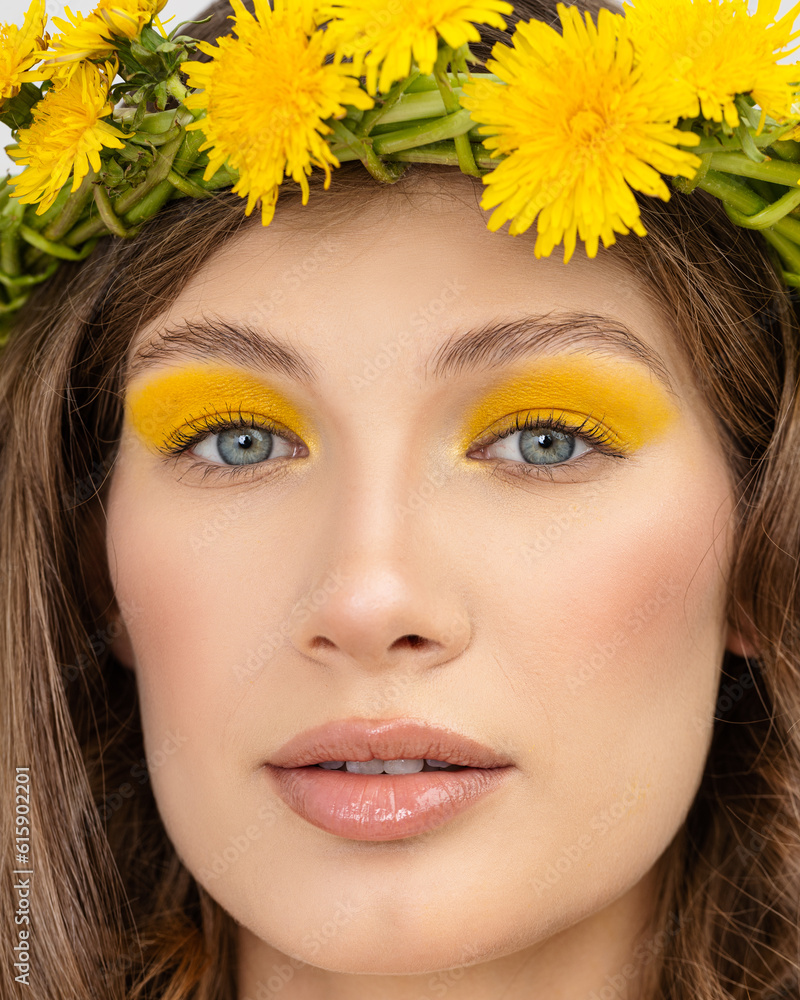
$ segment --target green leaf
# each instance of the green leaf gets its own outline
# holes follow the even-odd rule
[[[43,96],[41,90],[32,83],[24,82],[16,96],[3,102],[0,117],[0,121],[11,129],[16,130],[29,127],[33,119],[32,109]]]

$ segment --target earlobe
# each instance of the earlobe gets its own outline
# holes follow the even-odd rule
[[[756,659],[760,656],[759,647],[755,637],[755,627],[749,622],[746,626],[736,625],[729,625],[726,640],[726,649],[736,655],[749,659]]]
[[[121,617],[118,613],[113,620],[114,624],[115,636],[111,644],[111,652],[124,666],[132,670],[135,669],[135,657],[129,633]]]

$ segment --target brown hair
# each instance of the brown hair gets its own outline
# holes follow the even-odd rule
[[[12,803],[14,766],[29,766],[34,906],[30,989],[15,983],[5,994],[64,1000],[235,1000],[235,925],[181,863],[161,823],[148,780],[134,677],[110,652],[119,621],[105,558],[103,496],[121,428],[122,361],[134,333],[167,307],[193,273],[260,216],[244,217],[244,202],[227,191],[209,201],[179,200],[170,204],[131,242],[107,237],[82,264],[65,264],[27,304],[0,361],[0,536],[3,553],[0,718],[3,802]],[[793,303],[758,235],[734,227],[714,199],[700,192],[663,202],[640,198],[647,237],[624,236],[611,251],[634,271],[667,317],[687,354],[728,453],[736,500],[737,549],[729,584],[729,619],[752,629],[760,651],[757,661],[724,654],[714,732],[704,777],[690,813],[661,862],[663,874],[654,935],[641,944],[641,988],[645,1000],[711,1000],[800,996],[800,629],[798,571],[800,548],[800,423],[797,388],[799,330]],[[15,894],[7,877],[0,890],[5,970],[16,960]],[[329,197],[374,183],[359,164],[345,164],[335,172]],[[557,20],[551,0],[519,0],[515,17]],[[3,871],[14,871],[12,808],[0,820]],[[228,3],[216,3],[212,22],[193,31],[207,39],[230,29]],[[488,29],[473,50],[484,61],[500,33]],[[278,204],[298,195],[287,182]],[[595,13],[600,3],[580,4]]]

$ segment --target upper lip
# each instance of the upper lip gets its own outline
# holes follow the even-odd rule
[[[469,767],[484,768],[496,768],[512,765],[511,759],[471,738],[444,727],[409,719],[381,720],[350,719],[331,722],[305,731],[289,739],[265,763],[284,768],[301,767],[328,761],[366,761],[374,758],[383,760],[406,759],[434,759]]]

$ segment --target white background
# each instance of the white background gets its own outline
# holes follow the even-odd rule
[[[168,0],[167,8],[164,12],[165,17],[170,18],[174,15],[175,19],[165,26],[169,33],[182,21],[196,17],[207,7],[211,0]],[[0,0],[0,21],[8,23],[23,24],[25,13],[29,6],[29,0]],[[0,123],[0,177],[7,172],[17,173],[21,168],[13,164],[1,148],[11,141],[10,131]],[[96,0],[65,0],[73,13],[89,13],[96,5]],[[53,16],[63,16],[64,4],[55,0],[47,0],[46,9],[48,16],[48,24]],[[54,25],[50,25],[49,30],[52,37],[57,31]]]
[[[166,27],[170,32],[181,21],[195,17],[207,6],[207,0],[169,0],[165,14],[170,17],[174,15],[175,19]],[[0,0],[0,21],[21,24],[29,4],[29,0]],[[89,13],[96,4],[92,0],[68,0],[68,5],[73,12]],[[46,7],[49,18],[63,15],[63,4],[55,0],[47,0]],[[18,169],[0,148],[0,175],[9,171],[17,172]],[[11,141],[9,131],[0,124],[0,147]],[[781,14],[789,9],[796,0],[781,0]],[[756,6],[757,0],[751,0],[751,9]],[[51,34],[56,33],[51,28]]]

